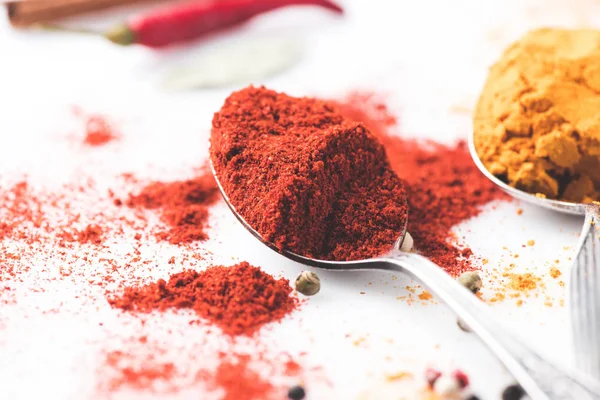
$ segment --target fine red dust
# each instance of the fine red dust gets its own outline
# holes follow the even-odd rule
[[[43,216],[41,210],[41,204],[30,194],[29,185],[24,181],[17,183],[7,190],[0,192],[0,213],[2,211],[0,223],[0,241],[12,235],[17,228],[23,225],[30,224],[34,226],[40,226],[43,220]]]
[[[222,352],[220,362],[216,370],[208,374],[199,373],[199,377],[203,376],[209,389],[214,390],[220,389],[224,392],[222,400],[237,400],[241,399],[252,400],[260,400],[267,399],[272,397],[276,388],[273,384],[251,368],[249,364],[253,361],[250,356],[245,354],[239,355],[233,359]]]
[[[106,118],[100,115],[87,115],[85,122],[85,134],[84,143],[91,146],[101,146],[117,139],[119,135],[111,124],[106,119]]]
[[[125,310],[147,313],[155,310],[164,311],[168,309],[192,309],[200,316],[220,328],[226,335],[254,335],[263,325],[280,320],[298,307],[298,299],[290,296],[292,291],[288,280],[282,278],[277,280],[270,275],[246,262],[242,262],[230,267],[214,266],[200,272],[188,270],[170,276],[168,281],[162,280],[140,287],[126,288],[122,296],[108,299],[111,306]]]
[[[460,140],[456,145],[449,146],[429,141],[422,141],[398,137],[396,131],[397,121],[384,104],[375,95],[366,93],[354,93],[336,104],[346,117],[361,122],[383,143],[392,168],[405,183],[409,206],[408,229],[414,239],[417,250],[445,269],[450,274],[456,276],[463,272],[474,268],[468,258],[473,254],[471,248],[456,246],[452,232],[454,226],[479,214],[483,205],[497,199],[506,198],[500,191],[480,173],[472,160],[465,142]]]
[[[209,238],[205,230],[208,226],[209,208],[220,199],[220,194],[215,181],[210,173],[205,172],[198,177],[190,180],[170,182],[154,182],[145,187],[139,194],[130,196],[127,202],[128,207],[154,209],[160,211],[162,221],[169,226],[169,230],[158,234],[159,239],[168,241],[173,244],[184,244],[196,241],[202,241]]]
[[[121,351],[114,351],[107,354],[106,361],[107,365],[118,372],[118,376],[112,378],[110,382],[109,389],[113,391],[125,386],[127,386],[138,389],[146,389],[151,387],[158,380],[168,381],[176,375],[176,369],[174,363],[163,363],[149,362],[153,360],[144,360],[143,364],[134,366],[130,365],[121,365],[125,362],[129,361],[129,355]]]
[[[88,224],[85,229],[81,230],[65,230],[61,233],[57,236],[67,242],[92,243],[92,244],[97,245],[102,244],[104,232],[102,227],[98,225]]]

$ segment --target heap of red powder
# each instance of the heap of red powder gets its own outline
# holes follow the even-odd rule
[[[158,233],[159,239],[166,240],[174,244],[182,244],[194,241],[207,239],[206,229],[208,225],[209,207],[217,201],[220,197],[219,191],[212,175],[206,171],[198,177],[193,179],[166,183],[160,182],[154,182],[144,188],[139,194],[130,196],[127,205],[131,207],[154,209],[160,210],[163,221],[170,227],[169,231]]]
[[[395,174],[405,182],[409,207],[408,230],[414,237],[417,249],[455,276],[472,267],[469,261],[472,251],[467,247],[458,247],[453,237],[452,228],[459,223],[477,215],[483,205],[503,195],[477,170],[463,141],[453,146],[401,138],[394,134],[395,118],[387,112],[385,105],[374,101],[371,96],[355,95],[342,102],[328,102],[305,98],[295,98],[265,89],[250,87],[231,95],[214,118],[211,139],[211,157],[221,183],[238,212],[267,240],[281,247],[306,256],[343,260],[374,257],[389,249],[401,231],[405,220],[404,193]]]
[[[479,172],[472,160],[465,142],[460,140],[456,145],[448,146],[428,141],[421,141],[399,137],[395,131],[396,118],[388,112],[387,107],[373,95],[355,93],[337,104],[341,112],[347,117],[365,124],[383,144],[388,155],[392,168],[404,181],[407,193],[409,206],[409,220],[407,229],[413,237],[416,249],[453,275],[458,275],[466,270],[474,268],[468,258],[473,254],[470,248],[457,246],[451,229],[456,225],[479,214],[482,206],[496,199],[504,198],[502,192]]]
[[[403,230],[407,212],[405,192],[402,183],[390,167],[383,146],[362,124],[351,121],[342,116],[331,103],[311,98],[295,98],[263,88],[250,87],[232,94],[214,117],[211,138],[211,158],[219,180],[231,202],[247,223],[259,232],[263,238],[279,247],[304,256],[322,259],[346,260],[370,258],[389,251]]]
[[[223,332],[229,335],[252,335],[264,325],[281,319],[297,307],[298,299],[290,296],[292,290],[287,279],[282,278],[277,280],[270,275],[246,262],[242,262],[230,267],[214,266],[200,272],[189,270],[172,275],[168,282],[162,279],[146,286],[126,288],[122,296],[109,299],[110,304],[114,307],[130,311],[149,312],[156,310],[191,308],[199,315],[221,328]]]

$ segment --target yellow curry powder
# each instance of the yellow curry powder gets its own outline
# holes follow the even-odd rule
[[[575,202],[589,202],[600,199],[600,31],[585,29],[578,30],[552,29],[545,28],[530,32],[508,48],[497,63],[492,67],[476,108],[474,118],[474,132],[475,146],[479,156],[489,171],[512,186],[531,193],[552,198]]]

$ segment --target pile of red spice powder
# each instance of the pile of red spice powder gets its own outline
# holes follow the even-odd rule
[[[109,298],[110,306],[128,311],[146,313],[157,310],[162,311],[170,309],[192,309],[201,317],[217,327],[232,339],[238,336],[252,336],[266,324],[278,321],[299,307],[299,300],[293,296],[289,281],[283,278],[277,279],[246,262],[230,266],[212,266],[202,271],[187,270],[171,275],[168,281],[163,280],[142,286],[126,288],[122,295]],[[199,370],[194,381],[203,382],[209,390],[223,392],[223,400],[245,399],[258,400],[279,397],[285,389],[271,381],[269,377],[260,374],[252,365],[258,360],[262,366],[279,376],[294,377],[302,373],[302,367],[289,357],[282,361],[280,357],[267,356],[267,352],[261,349],[257,340],[253,356],[234,351],[220,352],[215,370]],[[115,390],[124,386],[139,388],[152,388],[155,381],[167,383],[178,374],[171,363],[158,363],[154,359],[145,367],[122,366],[120,363],[129,361],[126,353],[116,352],[107,361],[112,369],[119,373],[109,382],[109,390]]]
[[[298,307],[298,299],[291,296],[292,290],[287,279],[277,279],[246,262],[242,262],[233,266],[213,266],[199,272],[190,270],[171,275],[168,282],[163,280],[145,286],[126,288],[122,296],[110,298],[109,303],[114,307],[129,311],[148,312],[155,310],[180,309],[191,308],[200,316],[217,326],[227,335],[251,335],[258,331],[265,324],[279,320]]]
[[[210,172],[204,170],[198,177],[188,180],[164,183],[160,182],[155,182],[148,185],[138,194],[130,196],[127,202],[127,206],[136,208],[159,209],[163,222],[168,225],[170,229],[157,235],[159,239],[168,241],[173,244],[183,244],[195,241],[202,241],[208,239],[206,229],[208,225],[209,209],[221,196],[215,181]],[[120,200],[116,200],[116,204],[121,204]]]
[[[374,257],[383,253],[391,248],[406,220],[403,190],[395,174],[403,180],[408,200],[408,229],[415,241],[416,248],[452,275],[457,275],[474,267],[469,260],[472,255],[471,248],[458,246],[451,230],[454,226],[479,214],[484,204],[503,197],[502,193],[479,172],[472,160],[464,140],[452,146],[400,137],[395,133],[396,120],[387,110],[386,106],[369,95],[356,94],[341,102],[329,102],[306,98],[295,98],[263,88],[249,87],[231,95],[214,118],[211,139],[211,159],[223,187],[238,212],[267,240],[282,248],[310,257],[344,260]]]
[[[401,181],[391,169],[383,146],[364,126],[341,115],[332,103],[310,98],[297,98],[263,88],[249,87],[229,95],[220,111],[214,114],[211,136],[211,159],[220,183],[237,211],[266,240],[283,249],[311,258],[338,260],[349,260],[370,258],[391,250],[405,225],[407,216],[406,195]]]
[[[473,162],[464,140],[450,146],[432,142],[399,137],[396,131],[397,120],[388,110],[385,104],[375,95],[367,93],[355,93],[336,103],[339,109],[346,117],[363,123],[384,145],[392,168],[405,183],[409,206],[409,220],[407,229],[413,237],[416,249],[454,276],[476,267],[468,260],[473,254],[471,248],[458,246],[452,231],[454,226],[478,215],[482,210],[482,206],[494,200],[507,198],[504,194],[481,173]]]

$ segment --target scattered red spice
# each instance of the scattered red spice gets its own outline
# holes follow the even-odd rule
[[[298,375],[302,370],[302,369],[301,365],[291,358],[285,362],[285,371],[287,375]]]
[[[271,344],[254,339],[251,350],[245,345],[238,347],[234,340],[226,351],[220,351],[204,344],[190,348],[184,345],[184,351],[191,351],[188,358],[181,363],[186,366],[176,365],[169,361],[171,346],[167,343],[160,344],[154,341],[140,340],[128,340],[124,350],[113,350],[108,352],[100,371],[102,378],[99,383],[99,390],[113,392],[130,388],[148,392],[176,393],[183,388],[187,388],[201,384],[206,390],[220,394],[220,399],[257,399],[284,398],[286,390],[300,380],[310,376],[312,383],[322,379],[321,372],[316,368],[306,370],[293,358],[287,353],[281,353]]]
[[[298,299],[290,296],[292,289],[287,279],[282,278],[277,280],[268,274],[246,262],[242,262],[231,267],[213,266],[199,272],[190,269],[170,276],[168,282],[163,280],[140,287],[126,288],[122,296],[109,298],[110,305],[127,311],[150,312],[154,310],[181,309],[191,308],[199,315],[219,327],[226,335],[253,335],[265,324],[279,320],[298,307]]]
[[[91,243],[95,245],[102,245],[104,232],[102,227],[96,224],[88,224],[85,229],[81,230],[72,229],[66,230],[58,234],[58,237],[68,242]]]
[[[147,232],[148,221],[140,219],[126,208],[112,207],[121,201],[111,196],[107,200],[89,188],[68,187],[53,194],[41,194],[33,191],[29,184],[23,181],[0,191],[0,237],[6,244],[0,253],[0,279],[2,283],[2,302],[6,304],[17,290],[11,286],[17,282],[20,296],[26,291],[39,292],[58,290],[52,285],[43,285],[47,281],[73,281],[81,290],[79,298],[88,304],[95,304],[94,296],[95,286],[110,286],[112,292],[121,285],[131,285],[143,278],[139,273],[151,269],[156,262],[152,257],[144,258],[137,245],[132,251],[114,255],[99,246],[80,246],[84,243],[99,244],[105,236],[141,239],[140,232]],[[441,215],[445,220],[436,224],[424,218],[419,222],[419,213],[410,212],[409,229],[421,251],[441,259],[448,256],[454,262],[464,254],[455,246],[451,245],[452,237],[450,230],[453,225],[478,213],[479,206],[499,196],[483,187],[475,199],[464,199],[465,182],[469,179],[471,188],[480,186],[473,166],[467,164],[468,154],[464,146],[445,146],[413,141],[394,136],[394,118],[389,116],[380,119],[387,111],[383,104],[377,105],[375,111],[368,109],[373,100],[354,100],[339,105],[346,116],[353,107],[352,115],[364,114],[365,118],[359,118],[383,143],[389,155],[391,167],[406,180],[409,194],[421,186],[431,191],[422,196],[421,201],[433,199],[438,215],[450,209],[449,216]],[[219,198],[214,182],[199,186],[206,188],[206,201],[190,199],[186,193],[195,184],[186,182],[157,183],[145,188],[139,196],[131,196],[129,201],[134,210],[144,208],[157,209],[171,229],[161,237],[174,243],[185,244],[206,236],[196,233],[190,235],[187,229],[200,228],[195,224],[201,220],[200,232],[205,232],[205,219],[196,217],[195,208],[190,211],[191,218],[185,218],[185,206],[195,203],[207,207]],[[153,364],[144,363],[125,365],[118,363],[113,366],[123,373],[117,388],[123,385],[144,389],[152,382],[171,379],[180,372],[174,364],[158,360]],[[215,390],[236,394],[238,382],[227,379],[231,375],[226,371],[221,375],[215,374],[222,369],[244,367],[251,368],[251,372],[239,371],[239,375],[255,379],[251,360],[241,364],[232,352],[221,360],[222,365],[206,376],[207,382],[213,382]],[[155,283],[154,301],[158,308],[170,302],[174,308],[195,308],[196,298],[184,297],[180,304],[176,300],[180,290],[184,291],[187,287],[178,287],[172,277],[169,282]],[[246,318],[242,306],[236,315],[227,309],[223,316],[213,315],[208,320],[220,326],[234,325],[233,331],[243,335],[259,329],[263,322],[258,326],[246,325],[236,326],[233,321]],[[276,317],[276,313],[267,313],[266,323],[281,318],[297,306],[297,300],[288,296],[281,317]],[[38,259],[40,252],[51,254],[53,260],[65,265],[55,269],[40,265]],[[60,312],[63,302],[49,305],[40,304],[35,306],[42,314]],[[73,232],[74,241],[68,244],[69,248],[57,248],[61,232]],[[259,398],[267,398],[275,386],[271,379],[266,379],[267,384],[258,383],[250,392],[258,386],[265,390]],[[183,246],[181,255],[177,254],[177,264],[193,264],[196,256],[185,253]],[[418,155],[403,161],[398,160],[398,152],[404,148],[418,151]],[[448,166],[455,164],[467,174],[455,185],[450,178],[459,173]],[[120,193],[126,193],[139,184],[131,174],[124,191],[115,189]],[[152,303],[149,285],[146,292],[139,286],[139,299]],[[83,207],[70,207],[71,198],[86,197]],[[429,238],[432,229],[439,226],[446,231],[438,238]],[[257,298],[257,309],[270,300],[262,292]],[[71,231],[72,223],[81,217],[82,231]],[[291,359],[284,369],[292,374],[298,364]],[[461,218],[456,216],[455,208],[470,208]],[[222,285],[223,297],[233,289],[231,283],[226,291]],[[442,170],[450,175],[446,180],[439,176]],[[450,193],[445,189],[454,185],[459,189]],[[103,210],[100,218],[96,220],[97,207]],[[461,269],[460,265],[450,264],[449,268]],[[173,293],[172,297],[160,297],[166,293]],[[36,274],[27,274],[34,266]],[[424,214],[427,204],[420,204]],[[186,299],[191,302],[191,306],[184,306]],[[443,190],[441,194],[435,192],[440,186]],[[186,277],[191,271],[185,271],[181,277]],[[413,210],[420,205],[410,203]],[[169,263],[165,262],[164,268],[171,268]],[[125,357],[114,353],[113,358]],[[377,131],[377,124],[381,124],[381,131]],[[401,172],[406,166],[407,176]],[[228,303],[236,304],[231,297]],[[90,204],[95,204],[92,212]]]
[[[262,376],[250,367],[252,359],[249,355],[245,354],[237,355],[222,353],[220,362],[217,368],[213,373],[205,374],[199,373],[200,378],[203,375],[209,389],[214,390],[220,389],[224,392],[222,400],[237,400],[241,399],[252,400],[260,400],[272,398],[276,389],[269,379]]]
[[[85,116],[85,133],[84,144],[92,146],[102,146],[113,140],[117,139],[119,135],[105,117],[100,115],[94,114],[96,115],[91,115]]]
[[[476,216],[481,212],[482,206],[494,200],[507,197],[480,173],[470,157],[466,143],[462,141],[450,146],[433,142],[398,137],[396,131],[397,121],[377,95],[366,93],[354,93],[336,104],[346,117],[361,122],[384,144],[392,169],[404,180],[409,206],[409,212],[407,229],[413,237],[416,249],[446,270],[450,275],[457,276],[476,267],[469,260],[473,253],[469,247],[462,247],[455,244],[452,228],[459,223]]]
[[[202,241],[208,239],[206,228],[208,227],[209,207],[219,200],[220,194],[215,181],[210,172],[204,170],[201,175],[193,179],[166,183],[162,182],[154,182],[145,187],[139,194],[130,196],[127,202],[127,206],[137,208],[157,209],[161,212],[162,220],[171,228],[167,231],[158,233],[158,238],[174,244],[183,244],[195,241]]]
[[[31,225],[35,227],[41,226],[43,222],[43,215],[41,211],[42,204],[36,197],[32,195],[30,187],[26,181],[20,181],[0,193],[0,240],[13,235],[14,231],[19,227],[26,225]],[[22,238],[23,235],[18,233],[18,238]]]
[[[156,266],[156,252],[143,252],[144,240],[159,229],[164,230],[164,225],[147,216],[146,208],[157,210],[166,223],[165,215],[176,210],[195,212],[194,202],[207,207],[220,197],[211,175],[183,182],[158,183],[146,188],[133,174],[124,174],[122,179],[116,179],[108,190],[102,183],[96,189],[92,180],[86,178],[59,186],[31,181],[18,181],[22,175],[4,176],[0,196],[0,305],[13,305],[18,299],[45,293],[46,301],[26,304],[42,315],[69,312],[76,307],[97,307],[98,286],[112,294],[124,287],[139,284]],[[189,362],[181,352],[174,351],[171,343],[162,343],[168,350],[155,357],[157,342],[142,336],[137,345],[124,338],[119,343],[120,349],[106,352],[104,363],[100,366],[98,391],[105,391],[168,392],[177,391],[195,384],[193,380],[181,379],[182,374],[189,373],[193,376],[196,370],[182,371],[182,364]],[[276,358],[272,354],[262,355],[257,338],[243,337],[252,360],[260,353],[259,366],[249,361],[243,365],[251,370],[243,375],[252,380],[254,371],[260,372],[270,387],[269,392],[284,393],[291,377],[305,372],[299,363],[286,357]],[[181,264],[189,268],[205,257],[206,251],[188,243],[196,238],[185,235],[196,228],[185,218],[160,236],[181,245],[174,257],[168,258],[160,267],[170,272],[179,271]],[[207,374],[205,384],[220,392],[235,393],[237,382],[227,383],[223,374],[215,378],[216,368]],[[146,202],[158,204],[146,207],[143,200],[133,195],[132,208],[120,206],[118,197],[141,187],[141,194],[147,194]],[[64,293],[57,281],[77,287],[76,302],[63,302]],[[236,350],[219,361],[219,371],[224,372],[235,360]],[[127,244],[118,250],[101,245],[105,239],[114,239]],[[279,301],[276,293],[268,299],[267,291],[256,297],[266,303]],[[282,310],[292,302],[297,306],[297,299],[291,298],[283,302]],[[40,264],[40,254],[49,254],[49,262]],[[149,316],[134,321],[145,323],[153,321]],[[6,312],[0,318],[0,328],[4,327]],[[217,336],[214,344],[218,349],[223,343]],[[247,381],[244,386],[257,387],[253,381]],[[277,319],[277,310],[266,318]],[[241,326],[249,331],[259,328]],[[257,302],[257,314],[263,311]],[[128,324],[126,317],[118,323]],[[184,341],[187,345],[198,338]],[[205,332],[213,332],[208,325]],[[205,365],[200,362],[193,369]]]
[[[348,120],[338,112],[332,103],[311,98],[296,98],[261,87],[257,88],[251,86],[230,95],[214,117],[211,135],[211,159],[220,182],[234,207],[263,238],[279,247],[301,255],[320,259],[349,260],[371,258],[391,250],[405,226],[407,212],[405,191],[401,182],[391,169],[383,146],[362,124]]]
[[[159,363],[153,360],[145,360],[145,362],[134,366],[128,364],[129,360],[129,355],[122,351],[114,351],[107,354],[106,359],[107,365],[119,373],[110,380],[108,390],[113,391],[125,386],[137,389],[144,389],[151,388],[157,380],[167,381],[175,376],[176,372],[175,364],[169,362],[165,363]]]

